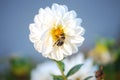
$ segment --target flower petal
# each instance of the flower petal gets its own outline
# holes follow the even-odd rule
[[[42,44],[43,46],[42,41],[36,41],[34,44],[35,49],[39,52],[41,53],[42,51]]]
[[[51,36],[46,36],[46,38],[43,42],[42,51],[44,56],[44,54],[50,54],[52,52],[53,46],[52,47],[53,43],[52,38]]]
[[[56,52],[57,58],[55,58],[59,61],[63,59],[63,53],[61,49],[62,48],[58,48],[58,50]]]
[[[72,45],[71,43],[72,52],[75,53],[79,50],[78,49],[76,45],[74,44]]]
[[[67,55],[71,55],[72,54],[72,50],[70,44],[66,43],[68,42],[66,40],[65,42],[62,49],[63,49],[64,54]]]
[[[79,26],[75,28],[75,31],[77,35],[84,35],[85,31],[84,28],[83,28]]]
[[[79,44],[83,43],[84,39],[83,37],[79,36],[75,36],[75,38],[74,36],[72,40],[71,38],[71,43]]]
[[[29,38],[31,41],[32,42],[38,41],[40,37],[41,36],[37,34],[40,34],[40,32],[35,25],[36,24],[30,24],[29,28],[31,33],[30,32]]]
[[[58,17],[62,18],[63,16],[68,10],[67,6],[63,5],[65,6],[61,5],[59,5],[55,3],[52,5],[52,10]]]
[[[71,11],[66,13],[63,18],[64,21],[71,20],[75,18],[76,18],[77,15],[75,11],[73,10]]]

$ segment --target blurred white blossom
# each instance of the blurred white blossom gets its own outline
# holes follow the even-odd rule
[[[31,80],[53,80],[52,75],[55,74],[60,74],[59,70],[55,63],[51,62],[47,62],[37,65],[37,67],[36,68],[32,70],[31,75]]]
[[[83,66],[79,69],[80,70],[71,76],[67,78],[70,80],[83,80],[88,77],[90,76],[94,76],[88,80],[96,80],[95,75],[95,71],[97,70],[97,66],[94,66],[93,64],[93,60],[89,58],[85,60],[84,57],[83,53],[80,53],[78,54],[74,56],[73,55],[71,59],[67,59],[65,60],[66,68],[66,72],[67,72],[74,66],[78,64],[83,64]]]
[[[84,55],[81,53],[80,53],[76,55],[71,57],[72,58],[67,58],[63,61],[65,64],[65,73],[66,75],[68,71],[73,67],[78,64],[83,64],[83,65],[78,72],[77,72],[71,76],[68,77],[68,80],[84,80],[86,77],[93,76],[91,79],[88,80],[96,80],[94,76],[95,76],[95,72],[97,68],[96,66],[93,66],[93,62],[92,59],[88,59],[86,60],[84,59]],[[50,75],[61,75],[61,74],[57,66],[52,62],[46,62],[48,63],[44,63],[42,64],[37,66],[36,69],[32,70],[31,75],[31,80],[53,80],[52,76]]]

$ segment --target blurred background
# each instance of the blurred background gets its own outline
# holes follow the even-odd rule
[[[30,42],[29,37],[29,23],[33,23],[34,17],[38,12],[39,8],[44,8],[47,6],[52,7],[50,6],[54,3],[63,4],[67,5],[69,10],[75,10],[77,14],[77,17],[82,18],[83,21],[82,24],[86,31],[84,37],[85,37],[85,41],[81,47],[79,48],[80,52],[86,53],[85,54],[86,58],[89,57],[93,58],[95,60],[95,64],[102,65],[103,65],[105,70],[104,70],[106,74],[106,79],[104,80],[120,80],[120,68],[119,70],[120,65],[119,61],[120,61],[120,13],[120,0],[58,0],[7,0],[0,0],[0,80],[18,80],[17,77],[21,80],[28,80],[29,78],[30,71],[31,71],[33,67],[39,63],[41,63],[48,60],[35,50],[32,43]],[[114,75],[110,78],[107,78],[107,75]],[[103,57],[104,54],[107,57]],[[12,74],[10,76],[10,73],[14,73]],[[20,71],[24,70],[24,72]],[[6,77],[7,75],[8,79]],[[97,60],[96,58],[97,55]]]

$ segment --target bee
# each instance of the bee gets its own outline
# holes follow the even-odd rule
[[[99,70],[97,72],[96,70],[95,77],[98,79],[96,80],[100,80],[104,79],[105,75],[103,72],[103,66],[100,66]]]
[[[65,38],[65,34],[63,33],[58,36],[58,40],[55,42],[53,46],[57,45],[58,47],[63,45],[64,43]]]

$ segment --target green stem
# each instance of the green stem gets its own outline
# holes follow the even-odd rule
[[[58,67],[62,75],[63,79],[63,80],[67,80],[67,79],[64,73],[60,64],[58,64],[57,60],[56,62]]]

